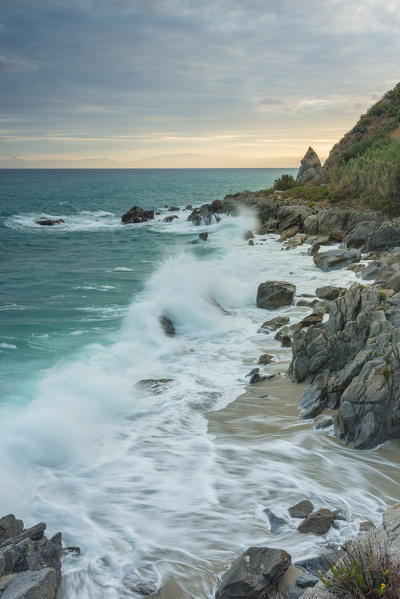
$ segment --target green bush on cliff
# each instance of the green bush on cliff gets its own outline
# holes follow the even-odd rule
[[[284,191],[294,187],[296,185],[296,181],[292,175],[288,174],[283,174],[280,178],[276,179],[274,183],[274,188],[275,190]]]
[[[285,198],[293,198],[305,200],[305,201],[314,203],[326,200],[329,196],[330,190],[329,186],[323,185],[296,185],[296,186],[285,192],[283,196]]]
[[[330,169],[329,176],[333,194],[339,197],[357,198],[363,203],[372,208],[386,211],[393,215],[400,214],[400,140],[381,139],[371,144],[362,152],[356,152],[352,158],[340,161]]]

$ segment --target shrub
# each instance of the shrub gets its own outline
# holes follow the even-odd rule
[[[292,175],[288,174],[284,174],[274,182],[274,189],[277,190],[284,191],[296,186],[296,181]]]
[[[321,185],[297,185],[284,193],[284,198],[291,197],[301,199],[312,203],[323,201],[327,199],[331,189],[327,186]]]
[[[376,534],[370,537],[370,541],[365,542],[358,540],[354,542],[348,547],[343,547],[344,555],[325,575],[321,575],[320,579],[333,596],[342,599],[398,599],[400,584],[400,564],[394,562],[388,550],[388,539],[380,540]]]

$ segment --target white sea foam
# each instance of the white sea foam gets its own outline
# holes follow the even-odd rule
[[[149,279],[141,295],[129,308],[116,341],[84,347],[78,356],[66,358],[42,376],[32,389],[33,399],[29,405],[0,415],[0,467],[8,486],[0,496],[0,513],[15,511],[30,523],[39,518],[48,521],[50,533],[62,529],[67,543],[82,547],[82,558],[66,557],[64,590],[66,599],[102,599],[106,590],[107,599],[138,597],[129,587],[142,579],[162,585],[173,579],[181,591],[175,591],[175,598],[208,599],[218,570],[247,545],[270,543],[287,548],[296,558],[309,552],[315,541],[307,535],[299,538],[292,520],[276,538],[269,535],[263,509],[269,506],[286,515],[287,506],[309,495],[317,505],[346,508],[354,523],[342,526],[341,535],[350,535],[359,519],[377,519],[394,486],[388,481],[383,486],[380,470],[385,461],[379,452],[353,452],[288,415],[285,406],[267,424],[276,424],[277,434],[256,435],[249,439],[245,423],[237,422],[237,428],[224,438],[215,438],[209,433],[207,414],[232,402],[241,390],[265,343],[288,356],[271,335],[256,334],[260,323],[273,314],[254,307],[257,284],[270,278],[294,281],[300,294],[313,291],[319,285],[335,282],[348,285],[355,277],[353,272],[324,273],[316,269],[303,248],[283,252],[274,235],[251,247],[242,238],[243,231],[254,227],[254,216],[248,212],[238,219],[226,218],[213,228],[206,260],[193,245],[169,255]],[[158,320],[163,314],[174,321],[177,337],[166,337]],[[304,309],[294,306],[282,309],[294,321],[304,316]],[[141,379],[173,379],[168,383],[149,386],[137,384]],[[182,221],[184,233],[200,230]],[[338,540],[338,531],[333,528],[327,539]],[[122,307],[113,306],[109,316]]]
[[[27,213],[14,215],[5,219],[4,225],[17,230],[23,230],[42,231],[46,233],[69,232],[75,232],[108,229],[117,229],[123,226],[120,216],[110,212],[101,210],[99,211],[83,211],[76,214],[67,215],[61,214],[33,213]],[[62,219],[66,222],[48,226],[44,226],[37,223],[37,221],[42,219]]]
[[[0,348],[5,349],[17,349],[17,346],[13,344],[10,344],[5,342],[1,342],[0,344]]]

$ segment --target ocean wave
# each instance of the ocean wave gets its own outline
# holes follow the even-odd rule
[[[101,210],[99,211],[83,211],[73,215],[40,213],[24,213],[11,216],[5,219],[4,225],[13,229],[21,231],[25,230],[42,231],[46,233],[92,231],[106,229],[117,229],[123,226],[119,215],[108,211]],[[66,222],[57,224],[51,226],[44,226],[37,223],[37,220],[47,219],[56,220],[61,219]]]

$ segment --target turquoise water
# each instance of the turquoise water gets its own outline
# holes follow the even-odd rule
[[[9,393],[15,402],[25,400],[30,377],[37,377],[40,370],[53,364],[60,358],[86,344],[105,337],[117,329],[128,306],[162,258],[177,245],[194,238],[191,230],[187,236],[164,234],[158,228],[121,225],[120,216],[134,204],[147,208],[162,209],[166,205],[199,205],[243,189],[256,190],[271,186],[274,180],[284,172],[295,172],[295,169],[233,169],[185,170],[0,170],[0,247],[1,255],[0,306],[0,383],[3,390],[1,401],[8,401]],[[41,216],[64,218],[66,225],[50,228],[40,227],[34,223]]]
[[[257,228],[256,216],[249,211],[197,228],[189,222],[183,209],[172,223],[163,223],[169,206],[199,205],[239,190],[266,188],[286,169],[168,171],[0,171],[0,470],[2,474],[0,514],[14,512],[29,525],[46,520],[50,536],[61,529],[65,544],[81,547],[81,556],[67,555],[63,560],[62,599],[140,599],[140,583],[155,590],[157,599],[211,599],[219,575],[236,555],[252,544],[285,547],[295,558],[316,553],[316,544],[341,541],[355,534],[362,519],[378,522],[384,507],[398,499],[398,443],[361,454],[337,442],[329,432],[313,431],[312,424],[299,420],[295,397],[253,396],[252,408],[229,421],[230,408],[235,415],[235,399],[245,388],[248,373],[263,352],[274,352],[275,362],[262,370],[275,373],[278,382],[281,362],[290,360],[290,352],[269,334],[258,333],[260,324],[278,313],[255,308],[256,287],[262,281],[278,279],[294,282],[299,296],[325,284],[347,285],[356,279],[353,271],[322,272],[315,267],[304,245],[286,252],[273,234],[248,245],[243,233]],[[349,518],[330,531],[326,539],[296,533],[297,522],[288,517],[287,507],[306,497],[318,506],[343,509]],[[120,215],[135,204],[161,212],[152,222],[136,225],[122,225]],[[278,535],[270,533],[264,510],[268,506],[288,521]],[[304,317],[307,309],[295,305],[279,310],[295,322]],[[161,315],[172,318],[177,336],[167,338],[159,324]],[[63,218],[66,223],[48,228],[36,224],[37,218]],[[142,379],[170,379],[159,386],[145,386]],[[191,244],[203,230],[210,234],[207,243]]]

